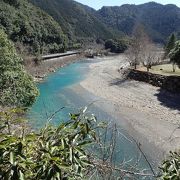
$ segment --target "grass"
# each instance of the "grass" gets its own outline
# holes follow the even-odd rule
[[[167,76],[174,75],[180,76],[180,67],[179,69],[177,65],[176,68],[176,70],[177,71],[173,72],[172,64],[162,64],[164,65],[160,65],[152,66],[152,67],[149,72],[163,75],[169,75]],[[140,70],[146,71],[146,69],[147,68],[144,67],[140,68]]]

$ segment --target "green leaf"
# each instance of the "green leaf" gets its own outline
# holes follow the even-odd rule
[[[70,112],[70,116],[71,120],[77,120],[80,115],[79,113],[77,114],[71,114]]]
[[[66,163],[62,163],[57,165],[60,169],[62,168],[63,169],[67,169],[71,168],[71,165],[70,165]]]
[[[90,161],[86,160],[82,160],[82,163],[87,166],[93,166],[93,165]]]
[[[20,180],[25,180],[24,177],[24,175],[20,169],[20,173],[19,171],[20,175]]]
[[[93,142],[90,140],[86,141],[84,141],[78,144],[78,146],[83,146],[91,144]]]
[[[12,152],[10,152],[10,162],[13,166],[14,164],[14,153]]]
[[[73,149],[74,148],[70,147],[69,156],[70,161],[73,162]]]

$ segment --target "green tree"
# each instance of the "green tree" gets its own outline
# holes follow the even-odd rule
[[[111,48],[115,43],[115,41],[111,39],[109,39],[105,41],[105,49],[111,49]]]
[[[125,40],[121,39],[117,40],[117,41],[116,45],[117,43],[116,49],[116,53],[124,53],[124,52],[128,47],[127,46],[127,42]]]
[[[125,40],[119,39],[118,40],[108,39],[105,43],[105,49],[110,49],[111,52],[116,53],[123,53],[127,48],[127,46]]]
[[[165,57],[167,57],[171,50],[174,48],[176,40],[175,34],[174,33],[172,34],[171,35],[165,47]]]
[[[7,36],[4,32],[4,31],[0,30],[0,104],[3,106],[16,106],[20,107],[22,106],[27,107],[32,105],[38,95],[38,91],[33,80],[31,76],[26,73],[23,67],[22,63],[22,59],[17,55],[16,51],[12,42],[8,40]]]
[[[17,7],[19,6],[19,0],[3,0],[4,2],[9,3],[9,4],[14,6]]]
[[[171,50],[169,54],[170,59],[171,63],[172,61],[173,67],[175,67],[174,65],[178,65],[179,68],[180,66],[180,40],[178,41],[176,41],[174,48]],[[173,68],[173,72],[175,72],[175,68],[174,68]]]
[[[67,45],[67,39],[58,23],[50,16],[41,10],[41,9],[34,6],[26,0],[0,0],[0,29],[3,29],[10,39],[14,42],[16,47],[18,51],[25,55],[33,54],[34,56],[40,49],[40,52],[45,54],[52,53],[57,53],[66,51]]]

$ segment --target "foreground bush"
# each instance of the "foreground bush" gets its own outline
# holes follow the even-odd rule
[[[31,76],[26,73],[22,65],[22,60],[17,54],[13,44],[8,39],[6,34],[1,30],[0,31],[0,105],[3,106],[13,106],[26,107],[31,106],[34,102],[38,94],[38,91],[33,80]]]
[[[21,118],[23,111],[18,109],[13,109],[6,111],[0,112],[0,179],[5,180],[32,180],[36,179],[39,180],[43,179],[44,180],[87,179],[87,177],[91,177],[91,179],[107,179],[111,180],[116,179],[127,179],[125,178],[134,179],[155,179],[157,176],[151,168],[152,172],[147,169],[138,169],[137,163],[136,161],[134,166],[132,163],[128,165],[126,161],[117,164],[112,160],[115,154],[116,139],[116,135],[118,132],[116,125],[112,128],[108,128],[104,123],[97,123],[94,115],[87,115],[86,108],[77,114],[70,114],[70,120],[55,127],[51,126],[50,123],[54,115],[54,114],[49,118],[47,123],[44,128],[38,131],[34,132],[27,127],[25,121]],[[160,179],[169,180],[179,180],[180,155],[177,153],[171,153],[170,158],[164,162],[161,168],[162,172]],[[110,130],[112,133],[108,141],[107,134]]]
[[[87,153],[85,147],[94,141],[95,141],[96,135],[94,130],[99,127],[95,124],[96,120],[94,116],[85,117],[84,113],[75,114],[71,114],[69,122],[63,123],[56,127],[53,127],[47,123],[45,127],[38,132],[27,132],[27,130],[24,126],[22,119],[17,118],[16,114],[22,112],[18,110],[11,110],[7,112],[1,112],[0,117],[1,117],[0,122],[0,179],[3,180],[10,179],[15,180],[24,179],[33,180],[48,179],[46,180],[55,179],[59,180],[62,179],[82,179],[85,173],[84,173],[91,165],[89,161]],[[16,125],[16,124],[18,124],[18,129]]]
[[[165,160],[164,161],[161,168],[160,168],[162,172],[162,174],[160,178],[160,179],[165,180],[179,180],[180,178],[180,151],[178,152],[170,152],[170,153],[169,157]]]

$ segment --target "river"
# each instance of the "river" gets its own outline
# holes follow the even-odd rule
[[[77,87],[80,81],[84,79],[88,75],[89,66],[92,61],[90,60],[82,60],[82,61],[68,65],[49,75],[42,83],[38,84],[39,92],[40,90],[40,95],[35,103],[32,107],[28,114],[29,121],[31,126],[35,129],[39,129],[45,125],[47,119],[56,111],[62,107],[66,107],[63,110],[56,114],[56,115],[53,119],[52,124],[57,125],[62,122],[68,120],[68,112],[77,112],[79,108],[86,106],[98,98],[86,91],[80,91]],[[131,160],[130,163],[134,164],[139,156],[139,151],[136,144],[130,141],[128,137],[128,133],[122,128],[120,123],[118,123],[118,127],[120,130],[120,134],[117,139],[115,155],[114,156],[114,161],[122,162],[125,158],[127,161]],[[96,115],[98,119],[106,121],[117,122],[117,119],[116,119],[106,112],[94,105],[90,105],[89,111]],[[141,169],[149,169],[149,167],[143,156],[139,160],[138,167]],[[151,159],[149,160],[153,163]]]

